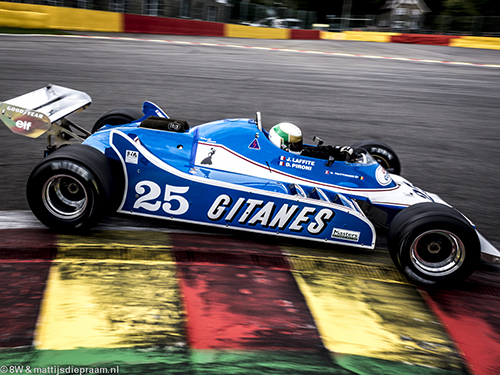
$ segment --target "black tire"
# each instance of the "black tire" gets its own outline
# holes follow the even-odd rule
[[[479,239],[475,230],[463,215],[451,207],[441,204],[428,202],[416,204],[405,209],[398,214],[391,223],[388,233],[388,246],[391,257],[396,265],[409,280],[417,284],[430,286],[437,285],[448,285],[462,281],[469,277],[474,271],[479,263],[481,252]]]
[[[98,119],[94,125],[92,129],[92,134],[99,130],[102,126],[107,125],[117,126],[130,123],[144,116],[144,114],[139,110],[131,108],[120,108],[109,111]]]
[[[390,173],[399,175],[401,172],[401,164],[399,159],[397,155],[393,149],[387,145],[379,141],[375,140],[364,140],[356,143],[352,145],[353,149],[355,150],[359,148],[365,149],[380,165]]]
[[[34,169],[28,179],[27,188],[27,198],[29,206],[36,217],[46,226],[59,232],[69,232],[86,230],[97,222],[109,209],[113,194],[113,182],[111,168],[107,158],[99,151],[89,146],[83,145],[69,145],[55,151],[39,163]]]

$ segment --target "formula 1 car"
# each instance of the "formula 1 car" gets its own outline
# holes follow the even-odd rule
[[[389,146],[377,141],[363,141],[353,145],[355,152],[348,161],[315,159],[287,152],[271,144],[259,113],[252,119],[224,119],[190,128],[186,121],[171,119],[161,108],[150,102],[144,102],[142,110],[128,109],[113,110],[98,119],[91,132],[65,118],[70,114],[85,109],[92,101],[86,93],[58,86],[50,85],[0,104],[0,118],[13,132],[31,137],[47,134],[48,144],[45,157],[32,171],[27,184],[27,197],[30,208],[42,223],[56,231],[75,231],[91,227],[105,214],[112,212],[268,234],[370,249],[375,248],[376,226],[388,228],[388,249],[396,266],[413,282],[428,285],[449,283],[467,279],[475,269],[481,256],[488,261],[500,262],[500,252],[480,235],[470,220],[435,195],[418,188],[398,174],[401,167],[397,155]]]

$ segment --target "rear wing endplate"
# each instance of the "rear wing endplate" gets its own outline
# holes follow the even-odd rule
[[[48,86],[0,103],[0,121],[4,123],[9,129],[15,133],[34,138],[36,138],[48,131],[53,123],[73,113],[81,111],[85,109],[91,104],[91,100],[90,96],[83,92],[55,85],[48,85]]]

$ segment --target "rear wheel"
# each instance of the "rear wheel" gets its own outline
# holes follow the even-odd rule
[[[139,110],[131,108],[120,108],[109,111],[98,119],[94,125],[92,129],[92,134],[99,130],[102,126],[107,125],[117,126],[130,123],[144,116],[144,114]]]
[[[397,155],[393,149],[387,145],[379,141],[375,140],[364,140],[356,143],[352,145],[353,149],[355,150],[359,148],[365,149],[380,165],[390,173],[397,174],[399,175],[401,172],[401,164],[399,159]]]
[[[28,180],[27,189],[27,199],[30,207],[35,216],[44,224],[52,229],[64,232],[87,229],[98,221],[108,210],[113,194],[113,183],[111,169],[107,158],[97,150],[85,145],[70,145],[58,149],[39,163],[32,172]]]
[[[389,229],[388,236],[388,245],[390,254],[394,262],[407,278],[416,283],[425,285],[448,284],[464,280],[472,274],[480,260],[480,244],[476,231],[468,221],[457,211],[450,207],[435,203],[421,203],[406,208],[395,217]]]

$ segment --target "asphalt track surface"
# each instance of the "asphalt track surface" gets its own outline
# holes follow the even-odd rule
[[[52,83],[88,92],[93,99],[93,105],[83,113],[73,116],[72,120],[90,129],[97,118],[108,110],[119,107],[139,107],[144,99],[160,104],[172,117],[187,120],[192,126],[225,117],[252,117],[261,110],[266,129],[281,121],[290,121],[300,125],[309,141],[315,134],[332,144],[348,144],[365,139],[378,139],[393,146],[402,161],[404,176],[420,187],[438,194],[472,219],[486,238],[500,248],[498,181],[499,133],[498,128],[500,89],[500,52],[444,47],[336,41],[275,41],[173,36],[116,35],[94,34],[90,38],[68,37],[0,35],[0,102]],[[34,228],[25,232],[23,240],[38,243],[42,251],[53,249],[43,244],[55,235],[44,232],[29,213],[24,191],[27,177],[42,155],[46,140],[18,137],[3,126],[0,130],[0,220],[3,228]],[[56,327],[60,316],[51,312],[74,306],[83,306],[73,291],[78,287],[89,286],[109,291],[108,285],[122,285],[138,275],[95,269],[91,260],[75,260],[74,255],[85,242],[102,244],[116,239],[117,234],[97,233],[85,239],[59,237],[60,255],[51,272],[72,276],[58,284],[48,275],[52,291],[45,298],[55,326],[47,325],[45,341],[48,350],[60,344],[60,336],[51,347],[51,327]],[[435,293],[423,299],[450,320],[465,316],[454,323],[458,333],[477,331],[496,338],[474,322],[490,319],[492,331],[498,331],[496,306],[499,288],[486,289],[500,284],[498,267],[482,266],[473,279],[491,300],[478,298],[476,293],[460,306],[450,295]],[[184,236],[185,227],[165,225],[178,263],[181,282],[189,309],[192,281],[223,275],[216,266],[195,269],[183,257],[195,244],[187,242],[204,235]],[[382,315],[393,312],[392,327],[400,316],[418,312],[390,289],[377,289],[377,282],[370,279],[345,288],[370,293],[369,300],[380,305]],[[19,276],[30,275],[31,262],[3,262],[14,270],[2,273],[2,299],[22,298],[28,287]],[[297,282],[305,290],[315,285],[299,260],[312,250],[294,243],[287,256],[298,261],[293,266]],[[101,224],[101,230],[159,226],[156,222],[108,218]],[[434,358],[446,373],[468,373],[456,357],[452,360],[445,351],[438,351]],[[498,366],[498,354],[490,364],[486,351],[474,356],[486,368],[480,374],[494,374]],[[273,242],[259,250],[263,243],[247,237],[242,242],[251,241],[258,256],[267,255],[278,258]],[[332,258],[325,261],[332,265],[344,256],[361,261],[369,255],[361,250],[345,254],[339,248]],[[331,276],[320,291],[327,292],[350,282],[348,278]],[[11,229],[12,243],[4,230],[0,243],[2,251],[12,246],[24,231]],[[375,250],[366,263],[382,263],[390,261],[385,251]],[[215,308],[219,300],[235,301],[237,293],[229,293],[202,308]],[[164,234],[145,233],[145,245]],[[316,247],[313,255],[328,257],[328,249]],[[33,267],[37,273],[49,271],[44,261]],[[271,301],[285,301],[292,297],[268,294]],[[169,275],[173,272],[171,265],[154,266]],[[353,294],[347,294],[339,305],[349,306]],[[284,270],[259,270],[269,273],[270,280],[280,280],[271,274]],[[466,337],[457,337],[461,343],[477,345]],[[401,296],[414,295],[403,284]],[[196,344],[203,349],[206,344],[206,335]],[[141,326],[134,337],[144,337],[144,331]],[[173,290],[170,285],[156,285],[162,290]],[[172,325],[181,326],[179,319],[172,318]],[[241,307],[252,306],[243,297]],[[152,301],[144,288],[145,303]],[[152,278],[166,282],[174,277]],[[26,283],[40,284],[26,276]],[[295,285],[291,278],[283,285]],[[109,356],[111,351],[102,351],[100,355]],[[118,297],[112,306],[121,306]],[[321,308],[321,301],[310,304]],[[239,294],[250,296],[245,289]],[[261,274],[258,283],[266,281]],[[190,232],[204,229],[189,228]],[[79,267],[89,271],[87,276]],[[193,316],[202,311],[194,309]]]
[[[348,144],[365,139],[378,139],[392,146],[402,161],[402,174],[416,185],[437,194],[467,215],[493,244],[500,248],[499,182],[500,136],[498,119],[500,114],[500,60],[500,51],[446,47],[360,42],[334,41],[255,40],[231,38],[93,34],[94,38],[0,35],[0,102],[51,83],[86,91],[93,99],[93,105],[84,112],[73,116],[74,121],[90,129],[97,118],[109,110],[119,107],[140,107],[143,100],[150,100],[162,106],[171,117],[187,120],[192,126],[217,119],[233,117],[253,117],[256,111],[261,111],[267,128],[281,121],[292,121],[303,129],[306,141],[317,135],[332,144]],[[0,127],[0,211],[28,209],[24,191],[28,175],[41,157],[45,142],[44,136],[36,140],[14,136],[6,127]],[[109,39],[110,36],[135,39]]]

